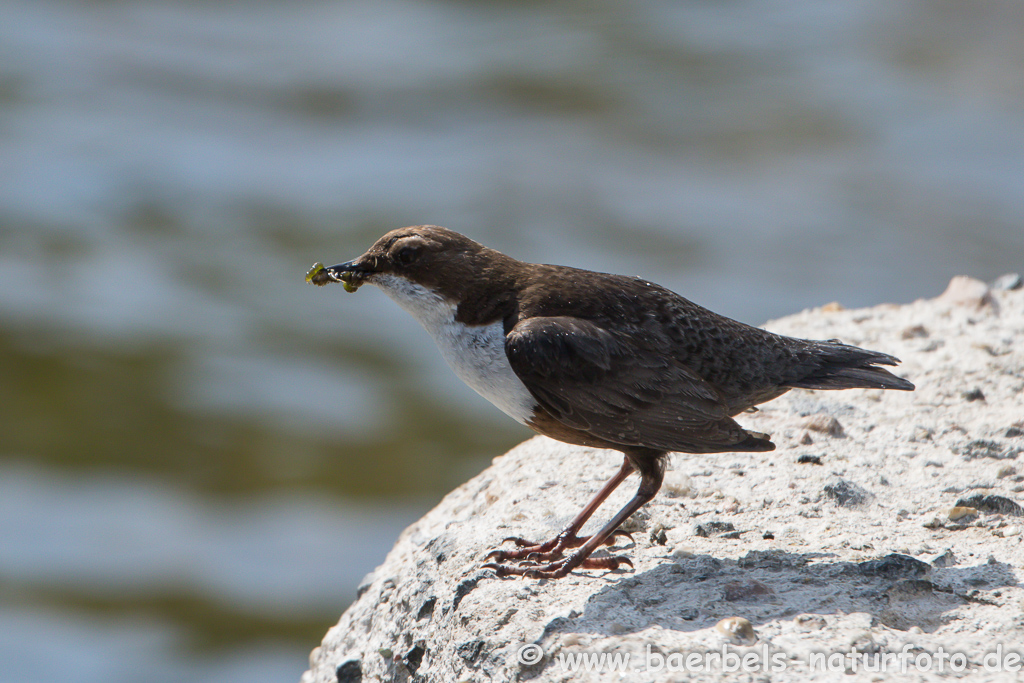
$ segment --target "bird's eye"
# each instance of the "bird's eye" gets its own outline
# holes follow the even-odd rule
[[[420,256],[420,250],[417,248],[409,246],[410,247],[403,247],[396,253],[395,258],[401,265],[408,265],[415,261]]]

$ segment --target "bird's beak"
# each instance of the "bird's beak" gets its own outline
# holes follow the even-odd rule
[[[324,268],[323,264],[315,264],[306,277],[307,282],[320,286],[333,282],[341,282],[347,292],[354,292],[359,288],[370,271],[356,260]]]

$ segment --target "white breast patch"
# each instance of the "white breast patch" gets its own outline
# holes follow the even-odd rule
[[[445,360],[461,380],[509,416],[523,424],[532,416],[536,401],[513,371],[505,353],[505,335],[501,321],[485,326],[470,326],[455,321],[456,306],[429,290],[404,278],[392,275],[378,275],[369,280],[418,320],[433,338]]]

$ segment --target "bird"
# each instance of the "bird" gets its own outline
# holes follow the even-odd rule
[[[776,448],[769,435],[745,429],[733,418],[793,389],[832,390],[859,388],[913,390],[915,385],[881,367],[898,365],[896,357],[831,340],[817,341],[783,336],[719,315],[645,279],[517,260],[454,231],[432,224],[390,230],[358,258],[330,267],[316,263],[305,279],[318,286],[340,281],[349,293],[373,284],[420,322],[458,377],[514,420],[549,438],[581,446],[619,451],[624,456],[621,467],[577,516],[549,542],[535,542],[519,537],[507,538],[486,556],[484,566],[498,575],[558,579],[577,569],[615,569],[633,562],[623,555],[591,557],[601,545],[614,545],[624,521],[655,497],[664,480],[668,453],[767,452]],[[635,495],[595,534],[581,537],[579,531],[612,492],[634,471],[641,479]]]

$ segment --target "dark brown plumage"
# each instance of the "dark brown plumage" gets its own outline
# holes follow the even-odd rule
[[[663,479],[666,452],[702,453],[774,450],[770,437],[743,429],[732,417],[793,388],[822,389],[870,388],[912,390],[914,385],[879,366],[899,363],[892,356],[831,341],[811,341],[777,335],[715,314],[664,288],[641,279],[558,266],[523,263],[438,226],[417,226],[389,232],[357,260],[316,272],[314,282],[343,281],[351,292],[364,283],[376,284],[424,322],[462,378],[497,405],[541,434],[574,444],[620,450],[626,456],[622,468],[581,514],[551,542],[539,544],[513,538],[519,549],[492,552],[496,573],[559,577],[579,566],[613,568],[627,560],[621,557],[589,558],[594,548],[613,539],[619,524],[655,495]],[[633,500],[593,537],[580,539],[576,534],[605,498],[633,470],[641,474],[641,486]],[[500,327],[500,334],[486,339],[503,347],[490,369],[475,356],[463,364],[449,345],[479,338]],[[490,381],[503,373],[504,361],[528,393],[531,403],[529,415],[516,416],[515,387]],[[471,345],[461,352],[487,354]],[[581,550],[566,557],[563,551],[576,547]]]

